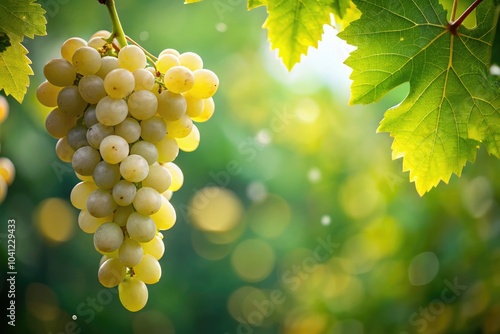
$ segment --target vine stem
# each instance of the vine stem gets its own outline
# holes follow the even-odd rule
[[[108,10],[112,23],[112,33],[108,40],[107,39],[108,43],[112,43],[113,39],[116,38],[118,42],[120,47],[123,47],[127,45],[127,40],[119,19],[115,4],[115,0],[98,0],[100,4],[105,4]]]
[[[456,21],[450,22],[449,26],[448,27],[449,31],[454,35],[457,35],[459,27],[461,26],[463,22],[472,12],[482,1],[483,0],[475,0],[460,16]]]

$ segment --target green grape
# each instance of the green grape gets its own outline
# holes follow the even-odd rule
[[[109,135],[102,140],[100,146],[100,152],[103,160],[111,164],[115,164],[119,163],[127,157],[129,153],[129,146],[126,140],[119,136],[115,135]]]
[[[60,58],[58,59],[53,59],[46,63],[43,70],[45,78],[52,84],[59,87],[71,86],[76,79],[77,72],[71,63],[64,59]]]
[[[165,246],[162,239],[161,234],[162,233],[158,233],[152,240],[146,243],[141,244],[143,248],[145,254],[148,254],[152,255],[155,259],[160,260],[163,255],[165,250]]]
[[[48,115],[46,119],[45,124],[47,130],[50,135],[56,138],[61,138],[66,136],[68,132],[72,127],[76,125],[77,119],[76,117],[66,114],[59,110],[59,108],[54,108]]]
[[[93,178],[95,183],[99,188],[104,189],[113,189],[115,185],[119,182],[121,177],[119,167],[119,165],[115,164],[110,164],[104,161],[100,161],[96,166],[93,173]]]
[[[101,159],[99,152],[95,149],[89,146],[84,146],[75,151],[72,160],[72,167],[77,173],[81,175],[88,176],[92,175],[95,167]]]
[[[97,117],[96,114],[96,105],[92,105],[88,107],[84,113],[84,123],[87,128],[89,128],[94,125],[98,123]]]
[[[141,135],[142,139],[152,143],[157,143],[165,137],[167,133],[167,128],[165,122],[161,117],[157,116],[152,117],[145,120],[141,121],[140,126],[141,124]]]
[[[66,40],[61,47],[61,56],[69,62],[73,61],[72,60],[72,58],[76,50],[77,50],[82,47],[87,46],[87,42],[81,38],[75,37],[73,37]]]
[[[148,298],[148,292],[147,287],[144,282],[140,280],[135,277],[129,277],[119,284],[118,288],[120,301],[124,307],[128,310],[132,312],[136,312],[142,309],[146,305]]]
[[[76,208],[82,210],[87,208],[87,200],[92,192],[97,189],[97,185],[93,182],[83,181],[76,184],[71,191],[70,197],[71,204]]]
[[[181,138],[176,138],[180,150],[187,152],[191,152],[195,150],[199,146],[200,140],[200,133],[197,127],[193,124],[193,126],[192,130],[189,134],[188,136]]]
[[[144,120],[150,118],[155,115],[158,108],[158,100],[154,94],[148,90],[138,90],[131,94],[128,100],[128,110],[133,117],[139,120]]]
[[[76,50],[72,58],[72,63],[75,68],[77,72],[83,75],[92,75],[98,72],[101,65],[101,56],[98,51],[93,48],[88,46],[84,46]]]
[[[193,70],[194,80],[194,84],[191,89],[190,93],[193,97],[205,99],[213,96],[216,92],[218,88],[219,84],[219,79],[215,73],[207,69],[199,69],[194,71]]]
[[[114,217],[110,216],[99,218],[94,217],[85,209],[81,209],[81,210],[78,217],[78,222],[79,226],[85,233],[92,234],[96,231],[98,227],[105,223],[110,222],[114,219],[112,218]]]
[[[214,112],[215,108],[214,99],[211,97],[207,99],[204,99],[204,106],[202,112],[199,116],[194,116],[192,117],[193,121],[200,122],[205,122],[209,120],[212,116]]]
[[[127,221],[131,213],[136,212],[131,204],[130,205],[124,206],[119,206],[116,210],[113,217],[114,222],[120,226],[126,226]],[[135,196],[135,191],[134,193],[134,198]],[[132,202],[133,198],[131,201]]]
[[[125,139],[129,143],[133,143],[137,141],[140,137],[141,133],[141,127],[138,121],[131,117],[127,117],[124,121],[119,124],[115,126],[115,134]]]
[[[144,251],[140,243],[130,238],[126,238],[123,242],[119,249],[118,254],[118,258],[122,265],[126,267],[133,267],[137,265],[142,259],[144,254]]]
[[[159,115],[167,121],[171,121],[176,120],[180,118],[186,114],[187,107],[187,103],[185,98],[183,95],[174,93],[169,91],[164,91],[158,95],[158,106],[157,110]]]
[[[165,73],[164,78],[164,84],[168,90],[174,93],[181,93],[189,91],[193,86],[195,82],[195,77],[192,71],[188,68],[184,66],[180,65],[181,66],[176,66],[172,67]]]
[[[184,177],[182,171],[176,164],[172,162],[169,162],[162,165],[162,166],[168,169],[171,174],[172,179],[172,183],[169,189],[175,192],[175,191],[179,190],[182,186],[184,181]]]
[[[87,209],[91,215],[97,218],[105,217],[111,215],[117,207],[117,205],[112,196],[111,191],[98,188],[90,193],[88,197],[86,205]],[[103,249],[99,247],[102,251],[109,252],[108,250]]]
[[[158,230],[167,230],[171,228],[175,225],[176,217],[176,213],[174,208],[168,199],[161,195],[162,199],[162,204],[159,211],[151,216],[151,218],[155,225]]]
[[[162,54],[155,63],[156,69],[160,72],[162,73],[166,73],[169,69],[175,66],[179,66],[180,64],[178,57],[172,54]]]
[[[149,167],[149,172],[146,178],[142,182],[142,187],[149,187],[154,189],[160,193],[165,192],[171,185],[172,181],[172,177],[168,169],[158,164],[154,164]]]
[[[141,214],[137,212],[132,212],[129,216],[127,220],[126,227],[128,233],[131,239],[133,239],[141,243],[147,242],[153,239],[156,234],[156,227],[155,223],[151,217]]]
[[[179,56],[180,64],[188,68],[192,71],[203,68],[203,61],[201,57],[197,54],[193,52],[185,52]]]
[[[175,49],[171,48],[167,48],[167,49],[162,50],[160,54],[159,53],[159,58],[164,55],[169,54],[176,56],[174,57],[179,57],[180,55],[180,53]]]
[[[135,81],[134,77],[131,72],[125,69],[119,68],[115,69],[108,73],[104,79],[104,86],[106,91],[109,96],[116,99],[120,99],[124,98],[130,94],[133,90],[135,85]]]
[[[179,148],[177,142],[174,138],[167,135],[159,142],[155,144],[158,150],[158,161],[162,163],[164,163],[174,161],[177,156],[179,152]]]
[[[162,197],[158,191],[152,188],[143,186],[142,188],[138,189],[135,197],[133,201],[133,205],[137,212],[144,215],[151,215],[159,211],[162,203]]]
[[[155,75],[147,69],[143,68],[141,68],[136,70],[132,73],[134,77],[135,82],[134,91],[146,90],[149,91],[154,87],[155,81]]]
[[[38,87],[36,92],[37,100],[42,104],[47,107],[56,107],[57,105],[57,97],[62,88],[54,85],[47,81],[43,81]]]
[[[161,267],[157,259],[153,256],[149,254],[145,254],[142,259],[138,264],[134,266],[134,272],[137,278],[147,284],[155,284],[160,280],[161,276]]]
[[[191,118],[200,116],[203,111],[204,107],[204,100],[202,99],[196,98],[192,96],[189,92],[183,94],[187,104],[186,113]]]
[[[128,181],[136,183],[142,181],[147,175],[149,171],[149,166],[146,160],[141,156],[136,154],[132,154],[124,158],[120,165],[120,172],[123,178]]]
[[[87,102],[82,98],[80,94],[77,86],[67,86],[62,89],[59,93],[57,99],[57,103],[59,110],[69,115],[74,116],[78,116],[82,115],[85,110],[87,106]]]
[[[94,243],[96,248],[104,252],[112,252],[116,250],[120,247],[122,243],[124,238],[122,228],[116,224],[112,222],[107,222],[98,227],[94,234]]]
[[[158,160],[158,151],[157,147],[153,144],[149,142],[145,141],[138,141],[132,145],[130,152],[132,154],[136,154],[141,156],[147,161],[148,165],[152,165],[154,163]]]
[[[69,130],[67,136],[66,136],[68,144],[69,144],[71,148],[75,151],[82,147],[87,146],[89,146],[89,144],[86,137],[87,131],[87,129],[85,125],[81,124],[78,124]]]
[[[84,100],[88,103],[92,104],[96,104],[107,95],[104,87],[104,83],[103,79],[96,75],[89,75],[81,78],[78,86],[78,90],[83,100]]]
[[[145,54],[138,46],[134,45],[127,45],[121,49],[118,55],[118,59],[119,61],[120,67],[124,68],[132,72],[136,70],[145,68],[147,63]]]
[[[136,195],[137,188],[134,184],[126,180],[121,180],[115,184],[113,188],[112,193],[113,198],[118,205],[122,206],[126,206],[131,205]]]
[[[128,114],[128,109],[127,102],[120,98],[114,98],[107,96],[100,100],[96,107],[96,116],[99,122],[105,125],[110,126],[114,126],[124,121]]]
[[[101,284],[106,287],[111,288],[116,286],[120,284],[126,277],[126,267],[116,258],[110,258],[100,265],[98,272],[98,279]]]
[[[188,116],[187,115],[183,115],[180,119],[173,121],[167,121],[167,124],[168,134],[173,137],[178,138],[182,138],[188,136],[190,132],[191,132],[193,127],[193,123],[192,119]]]
[[[56,154],[61,161],[71,163],[75,150],[70,146],[66,137],[64,137],[59,139],[56,145]]]

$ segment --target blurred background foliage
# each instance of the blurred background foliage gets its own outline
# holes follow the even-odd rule
[[[7,219],[16,219],[17,257],[17,333],[225,333],[342,334],[383,333],[500,333],[500,177],[500,163],[481,150],[475,164],[467,166],[461,178],[453,177],[449,185],[441,185],[420,199],[405,173],[401,173],[401,160],[391,161],[390,136],[375,132],[384,111],[402,100],[409,87],[400,87],[376,105],[349,107],[349,70],[341,64],[350,49],[328,28],[320,47],[288,74],[270,50],[261,26],[265,18],[264,7],[247,13],[244,1],[210,0],[188,6],[179,1],[148,1],[116,0],[126,33],[155,54],[168,47],[200,53],[206,65],[220,76],[221,87],[216,97],[216,113],[210,122],[200,124],[201,146],[191,154],[181,153],[176,161],[185,173],[185,185],[171,199],[179,215],[176,225],[165,234],[166,252],[161,262],[164,275],[159,283],[150,287],[149,302],[143,311],[131,314],[120,305],[115,289],[103,289],[96,279],[100,255],[94,249],[91,236],[79,230],[75,211],[68,202],[70,190],[77,181],[69,165],[59,162],[54,151],[55,140],[44,131],[43,121],[48,111],[36,103],[35,88],[43,81],[42,66],[50,59],[58,56],[61,43],[71,36],[89,38],[94,31],[111,28],[105,8],[94,1],[39,0],[48,13],[48,36],[27,42],[35,73],[23,106],[10,99],[11,116],[0,129],[1,155],[9,157],[16,165],[17,177],[0,209],[3,264],[7,263],[5,240]],[[3,300],[6,295],[5,270],[1,270]]]

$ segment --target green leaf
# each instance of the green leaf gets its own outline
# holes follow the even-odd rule
[[[331,5],[334,15],[340,19],[342,19],[346,14],[347,9],[350,7],[350,0],[335,0],[331,2]]]
[[[8,47],[4,52],[0,53],[0,90],[4,88],[6,95],[12,95],[17,101],[22,102],[24,96],[29,85],[29,75],[33,75],[33,72],[29,65],[31,62],[26,55],[28,53],[24,46],[20,43],[20,39],[12,38],[12,45]]]
[[[299,62],[302,55],[307,54],[309,47],[317,47],[318,43],[322,36],[323,30],[325,24],[330,24],[331,0],[267,0],[267,7],[268,17],[263,27],[268,29],[268,38],[271,44],[272,49],[277,49],[279,56],[283,61],[287,69],[291,70],[295,64]]]
[[[34,38],[35,35],[46,35],[46,20],[44,16],[45,12],[40,5],[32,0],[1,0],[0,5],[0,30],[7,35],[7,42],[10,42],[9,46],[5,48],[5,38],[0,38],[0,52],[5,49],[0,55],[0,90],[4,89],[7,95],[12,95],[18,102],[22,101],[29,85],[29,75],[33,74],[29,65],[32,63],[26,55],[28,52],[21,43],[24,37]]]
[[[268,0],[248,0],[247,9],[249,10],[262,6],[267,5]]]
[[[352,70],[351,103],[371,103],[377,101],[391,90],[405,82],[410,82],[410,93],[400,104],[387,111],[378,131],[389,132],[393,138],[393,158],[403,157],[403,171],[410,171],[410,180],[415,182],[418,193],[422,195],[434,187],[442,180],[447,183],[454,172],[458,177],[467,161],[474,161],[480,143],[484,143],[489,153],[500,158],[500,91],[497,80],[490,76],[489,69],[491,47],[497,22],[496,7],[493,0],[486,0],[476,9],[477,28],[470,30],[462,26],[455,36],[449,30],[445,11],[437,0],[355,0],[354,2],[362,13],[361,19],[350,24],[339,36],[357,48],[345,62]]]
[[[45,12],[39,4],[34,2],[34,0],[2,0],[0,3],[0,29],[10,35],[14,34],[20,36],[26,36],[33,39],[35,35],[45,35],[46,33],[45,27],[46,21],[44,14]]]
[[[4,32],[0,32],[0,53],[6,50],[7,47],[11,45],[9,36],[5,33]]]
[[[185,0],[184,3],[184,4],[188,4],[195,3],[202,1],[203,0]]]

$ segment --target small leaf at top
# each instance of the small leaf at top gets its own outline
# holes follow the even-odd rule
[[[461,25],[456,36],[449,32],[445,9],[436,0],[353,0],[362,14],[360,19],[352,23],[339,36],[357,48],[345,62],[352,70],[351,103],[371,103],[377,101],[391,90],[405,82],[410,82],[410,93],[400,104],[387,111],[378,131],[389,132],[393,138],[393,158],[403,157],[403,170],[410,171],[410,180],[415,182],[418,193],[422,195],[443,180],[446,184],[454,172],[458,177],[467,161],[474,161],[479,144],[484,143],[489,153],[500,158],[500,91],[496,80],[489,73],[490,53],[497,21],[495,0],[485,0],[476,8],[477,28],[470,30]]]
[[[4,52],[0,53],[0,90],[4,89],[7,95],[12,95],[17,101],[21,103],[29,85],[29,75],[34,74],[30,67],[31,62],[26,55],[28,52],[20,42],[19,37],[11,38],[12,45],[6,48]]]
[[[262,6],[267,5],[268,0],[248,0],[247,9],[249,10]]]
[[[35,35],[46,35],[46,20],[44,16],[45,12],[41,6],[33,0],[2,0],[0,3],[0,29],[10,35],[14,34],[21,37],[26,36],[33,39]]]
[[[279,56],[283,61],[288,70],[292,69],[294,65],[300,61],[302,55],[307,54],[309,47],[316,47],[323,34],[324,25],[331,23],[330,12],[331,14],[331,0],[267,0],[267,11],[269,15],[263,26],[268,29],[268,38],[273,49],[277,49]]]
[[[10,39],[8,35],[3,32],[0,32],[0,53],[6,50],[7,47],[11,45],[10,43]]]

